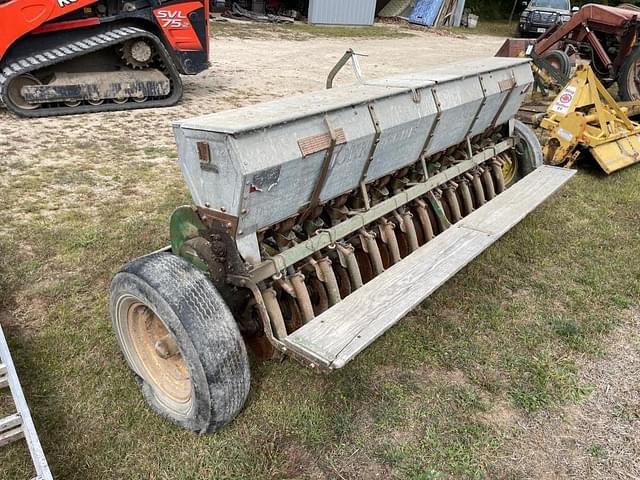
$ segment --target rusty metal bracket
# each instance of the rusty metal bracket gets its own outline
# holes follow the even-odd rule
[[[325,116],[324,121],[328,129],[329,135],[331,140],[329,146],[326,151],[321,170],[317,182],[311,195],[309,203],[306,209],[304,209],[299,220],[300,224],[304,223],[318,206],[320,202],[320,196],[327,179],[330,166],[332,162],[335,149],[338,140],[338,136],[336,131],[331,124],[328,116]]]
[[[442,116],[442,105],[438,98],[437,93],[435,87],[431,91],[437,111],[436,117],[433,123],[423,147],[421,154],[422,159],[430,147],[433,139],[435,135],[436,130],[441,120]],[[428,178],[428,171],[427,176]]]
[[[482,92],[483,97],[479,107],[476,112],[471,122],[468,130],[465,136],[470,139],[474,127],[479,117],[487,102],[487,91],[481,76],[478,76],[478,78]]]
[[[374,158],[376,150],[379,144],[382,131],[378,117],[373,103],[369,103],[368,108],[375,131],[374,137],[369,151],[367,160],[363,168],[360,179],[360,185],[363,195],[365,203],[365,207],[367,210],[371,208],[370,202],[366,188],[366,182],[369,168]]]
[[[511,74],[512,78],[511,79],[509,91],[505,97],[498,110],[491,123],[491,128],[495,128],[499,119],[503,112],[506,106],[511,99],[517,87],[517,83],[514,72],[512,70]]]
[[[256,283],[244,276],[240,276],[230,275],[228,281],[237,287],[249,289],[253,295],[265,335],[270,344],[281,354],[286,355],[303,364],[313,369],[317,368],[321,371],[325,366],[311,361],[302,355],[288,349],[280,340],[275,337],[274,332],[268,312],[263,298],[262,293]]]

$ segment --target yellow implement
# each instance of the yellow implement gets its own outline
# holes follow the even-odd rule
[[[640,124],[630,120],[627,107],[620,107],[598,79],[589,65],[579,65],[575,75],[550,106],[540,126],[550,132],[550,138],[544,149],[545,162],[552,165],[572,166],[583,150],[587,148],[607,175],[640,161]]]

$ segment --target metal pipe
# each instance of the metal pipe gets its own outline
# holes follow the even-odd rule
[[[465,215],[469,215],[474,211],[472,198],[468,183],[465,179],[459,183],[459,187],[461,196],[463,201],[463,206]]]
[[[275,283],[276,285],[292,297],[296,298],[296,293],[293,287],[289,281],[289,280],[281,277],[277,279],[276,278]]]
[[[363,241],[362,243],[366,253],[370,256],[371,261],[372,265],[375,275],[378,275],[384,272],[384,267],[379,248],[377,244],[375,235],[372,233],[361,229],[361,237]]]
[[[422,227],[424,237],[426,242],[432,240],[434,236],[433,227],[430,220],[427,209],[427,203],[420,199],[415,200],[415,206],[419,221]]]
[[[356,290],[363,286],[363,281],[359,266],[355,255],[353,246],[349,244],[344,245],[342,244],[337,244],[337,249],[341,259],[343,260],[349,274],[352,290]]]
[[[401,214],[404,230],[407,236],[409,247],[412,252],[416,251],[419,247],[418,238],[413,219],[413,215],[410,211],[406,211]]]
[[[472,175],[472,184],[474,192],[474,195],[476,199],[476,203],[478,207],[483,206],[486,202],[484,191],[481,180],[479,175]]]
[[[313,308],[305,282],[305,276],[301,273],[297,273],[290,276],[289,279],[295,291],[297,302],[303,315],[303,323],[305,324],[312,320],[315,316],[313,310]]]
[[[391,256],[391,260],[393,264],[400,262],[401,258],[397,239],[395,233],[395,225],[391,222],[384,218],[382,218],[379,223],[379,227],[381,235],[381,239],[389,248]]]
[[[449,187],[444,190],[445,199],[450,209],[452,217],[452,223],[456,223],[462,219],[462,217],[458,200],[453,187]]]
[[[378,204],[373,205],[368,211],[351,215],[349,219],[329,229],[324,230],[308,239],[278,254],[268,258],[259,264],[252,267],[250,271],[251,278],[257,282],[265,280],[289,266],[307,258],[311,252],[315,252],[330,245],[352,233],[356,232],[377,219],[419,198],[438,186],[467,173],[481,164],[493,158],[497,154],[512,148],[515,140],[511,137],[478,153],[468,160],[464,160],[416,185]],[[471,180],[473,176],[469,175]]]
[[[484,168],[482,172],[482,177],[485,188],[485,192],[486,196],[489,201],[493,199],[496,195],[492,177],[489,169]]]
[[[331,266],[331,260],[327,257],[323,257],[317,261],[317,265],[320,271],[321,275],[319,275],[320,280],[324,283],[327,291],[330,306],[335,305],[341,301],[341,299],[338,282],[334,272]]]
[[[283,316],[277,298],[276,291],[272,288],[261,290],[261,294],[270,319],[271,324],[273,327],[276,338],[281,339],[287,337],[287,332]]]
[[[496,193],[498,194],[502,193],[505,189],[505,182],[504,175],[502,169],[502,162],[497,160],[491,163],[491,167],[493,174],[494,179],[495,177],[496,183],[495,185],[496,189]]]

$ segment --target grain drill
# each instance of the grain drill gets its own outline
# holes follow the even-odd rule
[[[250,376],[246,345],[263,357],[288,356],[315,370],[326,372],[341,368],[557,190],[574,174],[570,170],[543,165],[541,148],[531,129],[513,119],[534,79],[527,59],[490,58],[298,96],[181,121],[174,124],[180,166],[195,205],[176,208],[170,222],[171,247],[129,262],[112,280],[110,303],[113,326],[127,362],[138,379],[147,400],[155,410],[185,428],[202,433],[219,430],[239,413],[249,392]]]

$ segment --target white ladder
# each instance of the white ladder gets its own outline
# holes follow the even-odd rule
[[[0,325],[0,390],[9,388],[18,413],[0,419],[0,448],[21,438],[26,440],[35,470],[37,475],[34,480],[53,480],[46,458],[43,451],[23,392],[9,350],[4,334]]]

